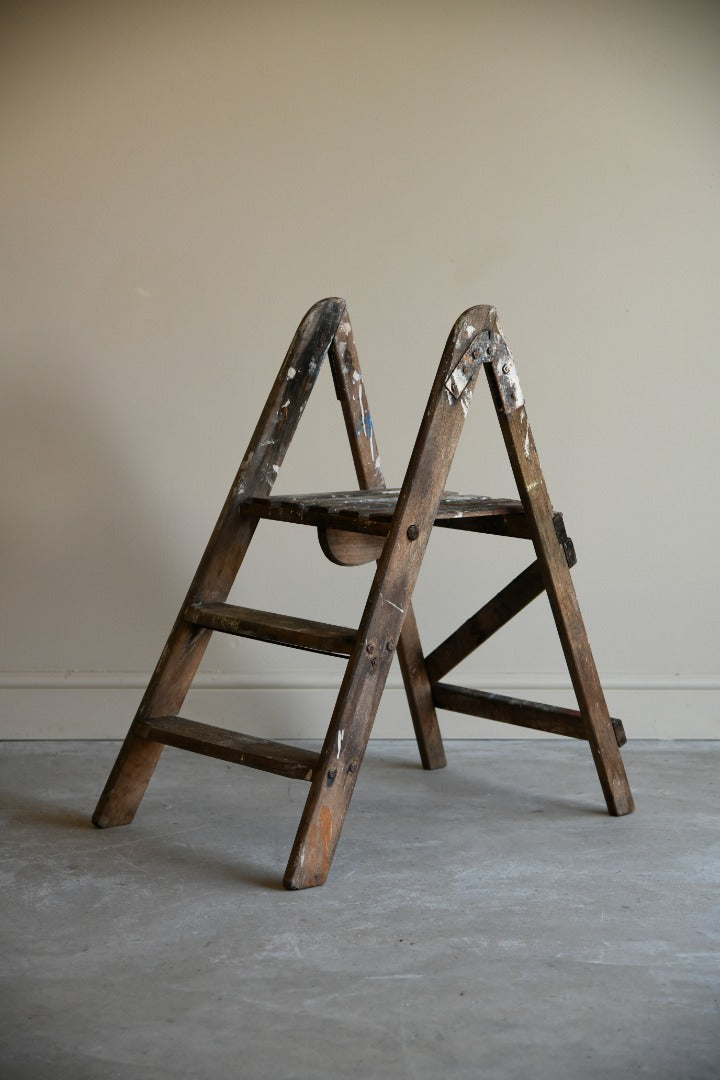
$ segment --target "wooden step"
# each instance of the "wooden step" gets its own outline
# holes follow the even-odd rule
[[[304,650],[342,657],[348,657],[352,651],[358,633],[353,629],[315,621],[302,619],[287,615],[257,610],[224,603],[210,602],[190,604],[182,614],[186,621],[214,630]]]
[[[138,734],[149,740],[294,779],[311,780],[319,762],[319,754],[302,748],[227,730],[175,716],[165,716],[146,720],[138,727]]]
[[[432,686],[433,700],[436,707],[478,717],[580,739],[587,739],[585,724],[579,711],[529,701],[439,682]],[[618,747],[625,745],[626,739],[622,721],[615,718],[610,718]]]
[[[375,489],[246,498],[238,504],[238,513],[251,517],[380,536],[387,536],[399,496],[399,488],[389,489]],[[440,499],[434,523],[446,527],[528,538],[529,533],[521,502],[516,499],[500,499],[484,496],[445,492]]]

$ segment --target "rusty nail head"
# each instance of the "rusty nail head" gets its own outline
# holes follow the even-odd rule
[[[392,652],[395,648],[395,644],[393,640],[389,639],[386,644],[386,648],[388,652]]]
[[[413,524],[408,527],[406,535],[409,540],[412,541],[416,540],[419,534],[419,530],[417,525]]]
[[[358,767],[356,761],[355,763],[354,761],[349,764],[348,768],[350,773],[354,773],[356,772]]]
[[[477,360],[480,354],[480,350],[476,345],[471,351],[471,357],[475,360]]]
[[[368,655],[372,655],[375,651],[376,647],[374,641],[369,641],[366,645],[366,651]]]

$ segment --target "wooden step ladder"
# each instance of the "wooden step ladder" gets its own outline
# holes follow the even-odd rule
[[[291,890],[322,884],[326,880],[393,658],[397,651],[423,767],[434,770],[446,764],[436,711],[437,707],[589,741],[609,813],[629,814],[634,807],[619,748],[625,741],[622,723],[610,718],[569,572],[576,558],[560,514],[553,511],[541,470],[515,366],[492,307],[472,307],[457,320],[448,338],[401,489],[386,489],[346,304],[336,297],[315,304],[301,322],[272,389],[192,583],[97,806],[92,822],[102,828],[131,822],[164,746],[173,746],[310,783],[309,792],[283,882]],[[178,715],[214,630],[348,659],[325,740],[319,753],[185,719]],[[260,520],[272,520],[315,527],[325,556],[343,566],[377,561],[377,567],[357,630],[228,604],[227,597]],[[536,560],[427,656],[423,655],[411,597],[433,526],[532,540]],[[441,681],[453,668],[543,592],[547,593],[579,707],[571,710],[456,686]],[[349,437],[359,491],[272,497],[272,488],[326,354]],[[444,486],[481,368],[485,371],[520,498],[503,500],[444,492]]]

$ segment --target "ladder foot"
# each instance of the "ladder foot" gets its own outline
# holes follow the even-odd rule
[[[100,829],[125,825],[132,821],[164,747],[160,744],[129,734],[115,764],[92,817],[92,823]]]
[[[310,823],[306,830],[301,827],[286,870],[283,882],[285,888],[293,891],[323,885],[327,878],[337,840],[333,833],[333,816],[331,808],[326,804],[320,807],[317,818]]]
[[[627,783],[623,791],[613,792],[611,796],[606,799],[609,814],[614,817],[621,817],[633,813],[635,809],[634,799]]]

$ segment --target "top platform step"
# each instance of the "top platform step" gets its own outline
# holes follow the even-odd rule
[[[399,494],[399,489],[393,488],[303,494],[246,499],[239,504],[239,512],[259,518],[385,536],[389,530]],[[522,503],[518,500],[445,492],[441,498],[435,521],[435,525],[481,532],[499,532],[506,535],[528,536]]]

